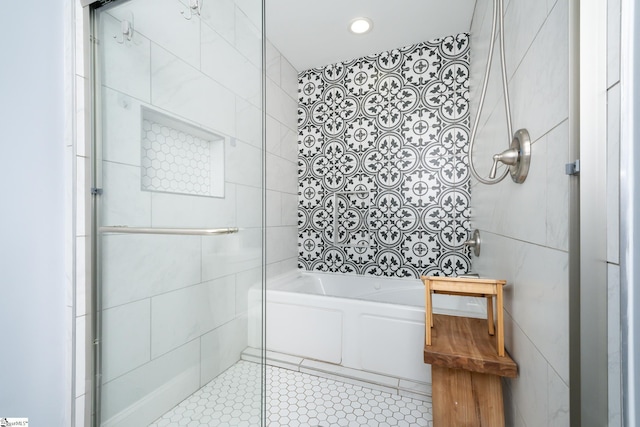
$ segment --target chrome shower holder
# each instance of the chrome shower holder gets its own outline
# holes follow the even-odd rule
[[[508,165],[511,177],[514,182],[519,184],[524,182],[528,174],[531,160],[531,142],[529,132],[525,129],[516,130],[509,149],[493,156],[493,164],[489,176],[492,180],[496,177],[498,162]]]

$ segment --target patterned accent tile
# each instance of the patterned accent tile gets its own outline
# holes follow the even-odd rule
[[[364,274],[382,276],[417,277],[422,274],[458,274],[468,272],[471,263],[468,249],[461,244],[469,233],[469,208],[470,192],[468,162],[469,118],[469,34],[459,34],[303,72],[299,77],[299,267],[308,270]],[[366,198],[347,192],[368,191]]]

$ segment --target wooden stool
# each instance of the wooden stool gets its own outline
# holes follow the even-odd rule
[[[421,278],[425,287],[425,303],[426,307],[425,314],[425,345],[430,346],[432,342],[432,333],[431,329],[434,325],[433,318],[432,293],[460,296],[483,297],[487,298],[487,319],[489,335],[494,335],[497,328],[497,352],[500,357],[505,356],[504,343],[503,300],[503,287],[507,282],[502,280],[467,278],[459,278],[437,277],[422,276]],[[493,307],[493,297],[496,296],[496,325],[494,330]]]
[[[485,321],[481,319],[441,315],[434,315],[433,345],[424,347],[424,362],[432,365],[433,427],[505,427],[504,408],[501,377],[509,377],[513,378],[517,376],[517,365],[507,354],[503,357],[498,356],[495,350],[495,336],[487,335]]]
[[[506,353],[504,347],[503,303],[503,286],[507,282],[500,280],[465,278],[422,277],[426,293],[424,362],[432,365],[433,421],[435,427],[501,427],[505,425],[501,377],[517,377],[517,365]],[[487,298],[487,320],[455,316],[433,315],[432,293],[450,295],[483,297]],[[494,327],[493,308],[493,300],[495,296],[496,300],[497,321]]]

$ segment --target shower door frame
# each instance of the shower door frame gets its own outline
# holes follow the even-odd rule
[[[640,341],[637,334],[640,329],[640,294],[637,290],[637,285],[640,281],[640,251],[638,247],[640,228],[640,195],[635,183],[639,182],[637,165],[640,164],[640,151],[637,147],[640,142],[640,80],[638,74],[640,70],[640,8],[634,0],[621,0],[621,118],[620,153],[621,164],[620,201],[620,269],[621,321],[622,425],[631,427],[640,424],[640,386],[637,373],[640,368]]]
[[[89,281],[86,291],[90,307],[87,313],[91,333],[85,348],[87,359],[91,361],[86,370],[86,377],[92,384],[86,389],[90,395],[87,400],[89,404],[85,411],[85,421],[89,421],[91,427],[99,427],[101,422],[101,389],[102,377],[101,335],[102,331],[100,279],[101,275],[99,258],[100,254],[100,222],[102,183],[102,133],[100,118],[102,113],[99,68],[97,40],[97,9],[103,6],[135,0],[80,0],[85,24],[85,40],[89,47],[85,54],[87,58],[88,76],[85,86],[85,102],[90,151],[90,192],[88,229],[90,230],[88,275]],[[260,0],[261,8],[261,58],[260,83],[261,105],[261,163],[262,167],[261,182],[261,231],[262,239],[261,262],[261,280],[262,294],[260,310],[261,336],[261,378],[260,382],[261,404],[261,426],[266,426],[266,307],[266,214],[266,140],[266,37],[265,0]],[[173,232],[164,234],[177,234]]]
[[[608,13],[607,2],[570,0],[570,74],[571,90],[570,103],[572,159],[580,159],[580,175],[572,184],[569,278],[570,276],[570,426],[596,426],[607,425],[609,420],[609,361],[608,328],[622,326],[622,395],[623,425],[635,425],[634,401],[637,397],[631,394],[634,386],[633,372],[624,364],[634,362],[626,359],[625,348],[626,343],[625,328],[633,332],[633,313],[625,312],[625,304],[621,304],[621,325],[608,325],[607,239],[617,237],[607,235],[607,215],[602,202],[607,200],[607,162],[608,128],[607,109]],[[631,140],[625,141],[624,134],[625,109],[621,114],[623,132],[620,142],[622,164],[619,195],[621,220],[619,231],[620,243],[620,294],[623,302],[629,292],[633,282],[628,282],[627,269],[633,274],[633,259],[629,259],[625,249],[628,244],[627,230],[634,230],[632,223],[625,223],[625,207],[629,208],[633,217],[633,188],[632,181],[633,165],[631,156],[625,156],[625,143],[632,144]],[[624,106],[625,90],[625,51],[623,47],[621,61],[621,90]],[[634,0],[622,0],[623,9],[622,42],[625,46],[625,19],[633,22],[633,17],[624,13],[625,4],[629,5]],[[625,162],[630,167],[628,175],[624,173]],[[629,307],[636,302],[628,301]],[[625,190],[630,190],[627,195],[625,200]]]

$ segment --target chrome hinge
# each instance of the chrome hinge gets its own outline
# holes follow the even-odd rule
[[[103,191],[103,189],[102,188],[98,188],[92,187],[91,190],[91,195],[102,195]]]
[[[566,175],[579,175],[580,171],[580,161],[579,159],[574,162],[566,164],[565,167],[565,171]]]

